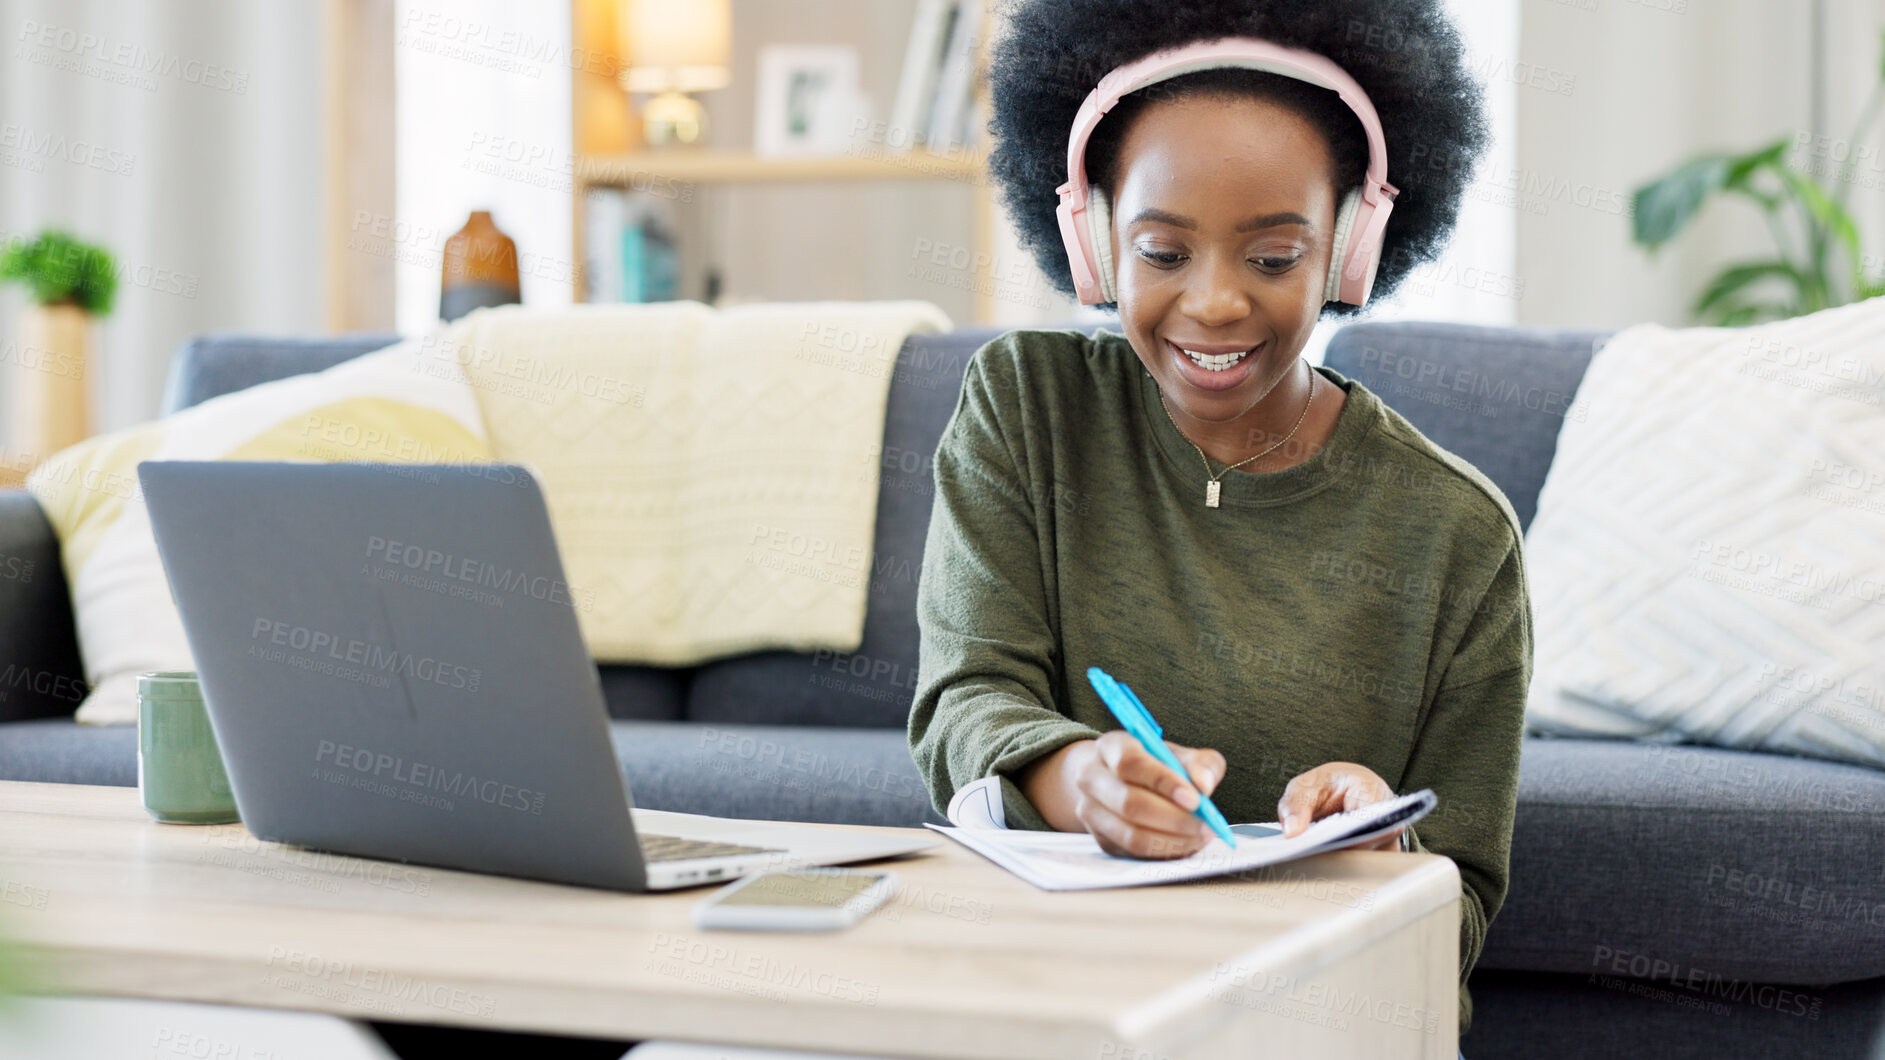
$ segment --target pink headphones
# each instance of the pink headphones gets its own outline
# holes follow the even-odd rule
[[[1202,42],[1158,52],[1112,70],[1086,98],[1075,117],[1068,152],[1068,181],[1056,189],[1060,199],[1057,213],[1079,302],[1086,305],[1116,301],[1109,209],[1103,192],[1087,183],[1084,161],[1086,145],[1098,121],[1127,93],[1170,78],[1212,68],[1250,68],[1300,80],[1335,91],[1362,122],[1369,146],[1369,160],[1363,184],[1347,193],[1337,213],[1330,266],[1324,299],[1362,306],[1369,296],[1379,262],[1384,231],[1398,190],[1386,182],[1385,144],[1379,118],[1363,90],[1345,71],[1324,56],[1255,38],[1239,37]]]

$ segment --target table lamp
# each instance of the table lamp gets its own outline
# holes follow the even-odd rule
[[[642,109],[644,142],[651,147],[695,144],[702,138],[706,122],[703,106],[685,93],[723,88],[730,82],[730,0],[622,0],[620,23],[620,53],[626,64],[619,81],[628,92],[655,94]]]

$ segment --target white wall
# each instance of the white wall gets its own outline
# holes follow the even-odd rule
[[[1609,0],[1574,2],[1525,0],[1520,52],[1528,62],[1576,76],[1572,92],[1521,91],[1516,181],[1523,189],[1518,218],[1518,269],[1529,281],[1519,320],[1535,324],[1618,327],[1645,320],[1688,324],[1688,308],[1711,275],[1732,260],[1769,255],[1773,244],[1757,210],[1747,203],[1718,203],[1706,208],[1693,227],[1655,261],[1630,241],[1628,203],[1633,189],[1696,154],[1747,150],[1810,128],[1813,72],[1809,0]],[[1831,128],[1843,137],[1876,76],[1885,5],[1877,0],[1828,0],[1827,103]],[[1880,193],[1877,186],[1859,195],[1877,247]]]
[[[213,0],[0,0],[0,234],[29,237],[50,225],[110,248],[123,267],[116,306],[99,331],[91,375],[95,430],[108,430],[155,416],[171,353],[184,338],[213,328],[297,334],[321,330],[325,308],[323,261],[324,166],[320,5]],[[0,343],[11,343],[25,298],[21,287],[0,288]],[[0,366],[0,388],[8,385],[11,364]]]
[[[1493,138],[1462,207],[1453,235],[1437,260],[1417,268],[1392,297],[1375,302],[1357,317],[1319,323],[1304,353],[1309,362],[1320,364],[1330,338],[1348,322],[1387,320],[1438,320],[1490,325],[1512,324],[1530,288],[1516,263],[1516,218],[1489,188],[1489,182],[1512,167],[1515,157],[1518,84],[1525,72],[1519,58],[1521,6],[1518,0],[1448,0],[1448,8],[1466,41],[1469,67],[1480,82]]]
[[[426,330],[438,320],[442,251],[446,240],[477,209],[491,210],[495,224],[518,244],[522,301],[537,308],[567,305],[572,299],[570,61],[569,5],[564,2],[509,3],[502,0],[398,0],[394,16],[395,37],[397,221],[366,237],[374,251],[395,254],[397,330],[408,334]]]

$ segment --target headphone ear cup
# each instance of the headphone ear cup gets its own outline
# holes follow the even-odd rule
[[[1094,253],[1095,274],[1100,284],[1104,302],[1116,303],[1114,267],[1111,243],[1112,236],[1109,205],[1105,193],[1097,187],[1092,187],[1089,192],[1086,214]]]
[[[1355,217],[1361,202],[1360,188],[1354,188],[1347,192],[1336,214],[1329,267],[1325,283],[1325,302],[1339,302],[1341,277],[1349,252]]]

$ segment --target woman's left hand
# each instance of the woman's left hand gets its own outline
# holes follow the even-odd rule
[[[1384,780],[1365,766],[1346,762],[1331,762],[1302,773],[1291,780],[1278,804],[1278,815],[1285,837],[1295,837],[1313,822],[1335,813],[1353,810],[1393,798],[1395,793]],[[1350,849],[1399,850],[1401,829],[1371,843],[1359,845]]]

